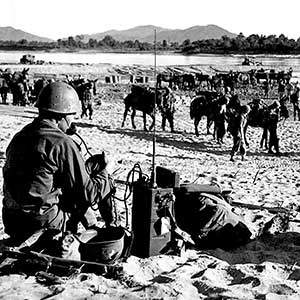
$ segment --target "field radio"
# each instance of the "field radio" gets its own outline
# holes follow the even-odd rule
[[[174,204],[173,188],[179,186],[179,174],[164,168],[155,166],[155,147],[156,137],[155,124],[156,92],[157,82],[155,85],[155,93],[153,109],[153,140],[152,169],[151,180],[148,182],[144,180],[139,180],[133,183],[132,198],[132,224],[133,242],[131,252],[132,254],[142,258],[161,254],[171,240],[171,227],[175,225],[172,224]],[[154,49],[154,77],[156,80],[156,32],[155,30]]]
[[[173,188],[179,186],[179,174],[170,170],[160,167],[156,167],[158,187],[153,187],[148,183],[138,181],[133,183],[132,212],[132,230],[134,238],[133,239],[132,254],[142,258],[162,254],[163,250],[171,240],[171,235],[169,213],[173,214],[174,206],[174,199]]]

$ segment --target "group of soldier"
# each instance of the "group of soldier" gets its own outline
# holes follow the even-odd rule
[[[273,148],[278,155],[279,153],[279,141],[277,135],[277,124],[281,118],[280,113],[280,105],[279,101],[274,101],[274,103],[268,107],[264,102],[259,99],[255,99],[248,104],[250,105],[240,106],[233,114],[231,110],[231,117],[228,123],[228,130],[231,134],[233,138],[233,147],[231,153],[231,160],[233,160],[236,153],[240,151],[243,160],[246,154],[245,128],[247,125],[249,114],[258,116],[261,110],[267,109],[270,113],[270,119],[268,123],[268,129],[264,128],[263,139],[262,137],[261,146],[263,145],[263,141],[267,141],[268,131],[270,135],[268,148],[270,153],[273,153]],[[73,87],[78,93],[81,104],[81,118],[88,117],[91,121],[93,114],[93,103],[95,99],[95,87],[92,82],[79,75],[75,78],[67,76],[65,81]],[[300,114],[299,95],[300,89],[297,83],[293,85],[290,81],[284,82],[283,80],[279,80],[278,85],[278,99],[280,100],[284,99],[293,104],[294,112],[294,120],[300,120]],[[30,94],[36,94],[36,98],[39,94],[34,92],[35,86],[40,79],[35,81],[34,88],[30,87],[30,86],[26,76],[22,81],[20,81],[24,88],[24,99],[19,101],[14,100],[13,104],[18,105],[26,105],[28,98]],[[217,137],[218,141],[222,140],[222,135],[226,134],[224,125],[226,118],[226,114],[225,110],[220,112],[216,121],[215,122],[218,130],[215,132],[221,137]],[[7,80],[2,80],[1,95],[2,103],[7,103],[7,93],[10,87],[6,84]],[[234,92],[230,87],[223,87],[224,92],[221,92],[229,101]],[[264,81],[262,87],[264,91],[264,96],[268,99],[269,94],[268,81]]]
[[[29,100],[30,88],[31,88],[29,83],[28,76],[28,69],[24,69],[23,71],[17,72],[12,73],[12,72],[9,68],[4,71],[0,71],[0,92],[2,104],[7,104],[8,100],[8,93],[10,92],[13,97],[12,99],[13,105],[25,106]]]
[[[233,146],[231,152],[231,160],[234,161],[234,155],[239,151],[243,161],[246,155],[246,146],[248,143],[245,135],[247,126],[259,127],[263,127],[263,134],[260,143],[261,148],[265,145],[269,154],[275,154],[280,155],[279,144],[279,139],[277,133],[277,126],[279,121],[288,118],[289,114],[286,104],[291,103],[294,109],[294,120],[300,120],[300,116],[299,95],[300,89],[297,82],[294,84],[288,81],[284,84],[281,80],[278,85],[278,98],[268,105],[263,99],[259,98],[254,99],[246,105],[239,105],[233,108],[229,108],[222,119],[227,120],[228,124],[228,130],[232,136],[233,140]],[[234,93],[232,91],[225,94],[229,102]],[[217,132],[219,129],[220,117],[215,123]],[[227,91],[231,89],[227,87]]]
[[[12,72],[5,72],[3,77],[0,80],[0,90],[1,100],[2,104],[8,104],[8,94],[11,93],[13,97],[12,105],[25,106],[34,102],[37,98],[40,91],[49,83],[54,82],[54,79],[48,80],[44,78],[35,79],[32,84],[29,79],[27,75],[20,78],[17,82],[13,82],[13,76]],[[72,86],[77,92],[80,98],[82,111],[81,118],[88,117],[91,121],[93,113],[93,103],[95,95],[95,91],[93,88],[93,84],[84,78],[80,74],[77,79],[71,78],[67,76],[66,82]]]

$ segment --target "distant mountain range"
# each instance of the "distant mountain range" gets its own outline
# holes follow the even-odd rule
[[[153,43],[154,39],[154,30],[156,30],[156,37],[157,41],[161,41],[165,40],[168,42],[175,42],[182,43],[184,40],[189,39],[192,41],[207,39],[219,39],[225,35],[231,38],[238,36],[218,26],[214,25],[199,26],[195,26],[185,29],[169,29],[158,27],[151,25],[147,25],[145,26],[138,26],[130,29],[124,30],[114,30],[106,31],[101,33],[89,34],[84,34],[83,36],[86,43],[90,38],[98,40],[102,40],[106,35],[110,35],[116,40],[120,41],[131,40],[138,40],[141,42],[148,42]]]
[[[235,37],[237,35],[215,25],[195,26],[185,29],[168,29],[151,25],[147,25],[143,26],[139,26],[125,30],[111,30],[99,33],[91,34],[77,34],[82,36],[84,42],[87,42],[90,38],[98,40],[102,40],[107,35],[112,36],[115,40],[122,41],[128,40],[153,43],[154,39],[154,30],[156,30],[156,37],[157,41],[161,41],[165,40],[169,43],[174,42],[182,43],[184,40],[188,39],[192,41],[207,39],[219,39],[225,35],[231,38]],[[0,27],[0,40],[7,40],[18,41],[24,39],[31,41],[50,42],[54,40],[51,39],[31,34],[18,29],[14,29],[13,27]]]
[[[54,41],[50,39],[45,37],[42,37],[28,33],[24,31],[17,29],[14,28],[9,26],[10,27],[0,27],[0,40],[9,41],[18,41],[24,39],[25,39],[28,41],[32,41],[49,42]]]

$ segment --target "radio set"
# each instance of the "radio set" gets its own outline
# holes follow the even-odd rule
[[[132,210],[132,221],[133,243],[131,253],[136,256],[143,258],[161,254],[162,251],[171,240],[171,232],[172,220],[170,220],[170,214],[174,214],[174,199],[173,188],[179,187],[179,174],[165,168],[160,167],[156,167],[156,180],[158,187],[153,187],[148,183],[138,181],[133,183]]]
[[[162,167],[156,167],[155,162],[156,129],[155,125],[156,113],[155,109],[156,105],[156,101],[157,83],[155,85],[155,92],[153,113],[154,117],[153,122],[153,142],[152,165],[152,173],[150,183],[143,180],[137,181],[133,183],[132,198],[132,224],[131,228],[133,235],[133,242],[131,252],[132,254],[143,258],[156,255],[161,254],[163,250],[171,240],[171,226],[175,227],[172,223],[174,206],[174,199],[173,188],[179,187],[179,181],[180,177],[178,173],[172,171]],[[154,77],[156,80],[156,29],[154,32]]]
[[[155,166],[155,154],[156,136],[155,121],[156,93],[157,82],[155,85],[155,95],[153,108],[153,140],[152,169],[151,180],[148,182],[143,179],[133,182],[132,197],[132,221],[131,228],[133,235],[133,241],[131,251],[132,254],[142,258],[162,254],[170,242],[175,229],[177,225],[173,217],[174,211],[174,199],[173,189],[179,186],[179,174],[168,169],[161,167]],[[156,31],[154,31],[154,77],[156,80]]]

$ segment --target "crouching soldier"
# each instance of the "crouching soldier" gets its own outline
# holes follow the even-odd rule
[[[71,123],[71,117],[78,112],[79,100],[76,91],[68,84],[61,82],[55,82],[47,85],[40,93],[36,105],[39,111],[39,116],[14,136],[6,151],[6,160],[3,170],[4,187],[3,212],[3,220],[5,231],[16,243],[23,241],[37,231],[43,228],[51,228],[76,232],[79,221],[87,228],[95,226],[97,221],[91,206],[96,203],[104,220],[107,225],[113,222],[112,204],[106,197],[111,191],[111,184],[106,167],[107,162],[104,155],[100,163],[101,168],[94,169],[94,173],[88,174],[82,157],[77,146],[66,133]]]
[[[243,217],[237,214],[232,210],[232,206],[226,201],[224,193],[219,186],[202,184],[182,184],[175,192],[176,200],[174,205],[176,218],[178,226],[190,235],[198,249],[208,249],[219,248],[227,250],[242,246],[250,241],[252,234]]]
[[[230,160],[234,162],[234,156],[239,150],[243,161],[245,159],[246,153],[245,138],[244,133],[248,115],[251,110],[250,106],[248,105],[243,105],[236,111],[238,112],[234,115],[228,120],[229,124],[228,128],[230,129],[230,132],[233,138],[233,146],[231,152],[231,156]]]

